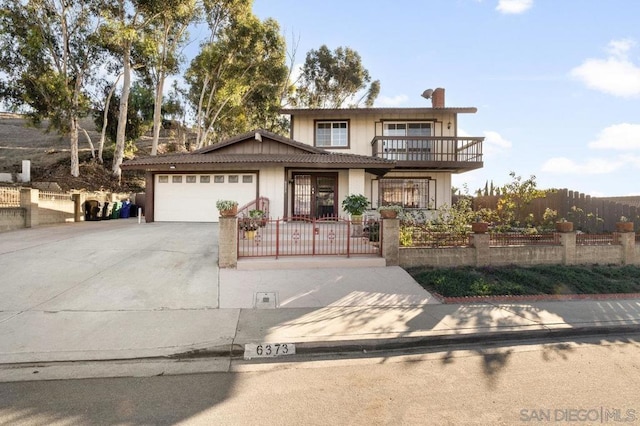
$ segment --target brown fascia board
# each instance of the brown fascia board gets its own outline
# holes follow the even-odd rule
[[[335,109],[321,108],[298,108],[300,109],[289,108],[281,109],[280,113],[286,115],[311,115],[319,117],[341,115],[353,115],[380,114],[415,114],[438,113],[477,113],[477,107],[458,107],[430,108],[410,107],[408,108],[339,108]]]

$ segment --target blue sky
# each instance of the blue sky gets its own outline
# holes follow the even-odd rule
[[[595,196],[640,195],[640,24],[640,0],[414,0],[382,1],[351,0],[314,2],[295,0],[254,0],[254,13],[261,18],[272,17],[278,21],[289,44],[298,39],[296,62],[302,64],[307,52],[325,44],[331,49],[345,45],[358,51],[372,78],[381,80],[381,92],[375,106],[415,107],[432,105],[419,96],[425,88],[446,88],[446,105],[453,107],[477,106],[477,114],[464,114],[459,117],[461,134],[485,136],[483,169],[454,176],[454,186],[461,187],[466,183],[471,192],[492,180],[497,185],[508,183],[510,170],[526,178],[535,174],[539,188],[566,188]]]

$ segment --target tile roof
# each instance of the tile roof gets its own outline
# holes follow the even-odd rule
[[[316,115],[329,115],[338,113],[343,114],[355,115],[372,114],[411,114],[440,113],[444,112],[451,113],[477,113],[477,107],[445,107],[441,108],[419,107],[374,107],[372,108],[285,108],[280,110],[280,114],[295,115],[307,115],[311,114]]]
[[[142,157],[127,161],[120,167],[124,169],[138,169],[142,166],[164,165],[209,164],[224,164],[239,163],[248,164],[252,163],[295,164],[331,164],[385,166],[392,168],[396,162],[375,157],[363,156],[354,154],[328,153],[317,154],[309,153],[283,154],[237,154],[191,153],[189,154],[181,154],[150,156]]]

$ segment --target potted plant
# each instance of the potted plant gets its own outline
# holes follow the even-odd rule
[[[633,232],[634,230],[634,223],[630,221],[627,217],[623,216],[622,215],[617,223],[616,221],[616,231],[619,232]]]
[[[392,218],[397,218],[397,217],[403,210],[402,206],[396,205],[386,205],[382,206],[379,206],[377,210],[380,214],[381,218],[385,219]]]
[[[258,226],[263,227],[266,225],[266,220],[264,211],[259,209],[251,209],[253,210],[249,210],[249,218],[250,218],[256,222]]]
[[[344,211],[348,212],[351,216],[352,223],[357,224],[362,224],[362,216],[368,207],[370,203],[368,199],[364,195],[358,194],[351,194],[346,197],[342,202],[342,207]]]
[[[221,217],[233,217],[237,214],[238,202],[231,200],[218,200],[216,203],[216,207],[219,211]]]
[[[380,240],[380,223],[378,222],[371,222],[367,228],[369,241],[372,242],[379,242]]]
[[[555,223],[556,231],[559,232],[563,233],[572,232],[573,230],[573,222],[568,221],[564,218],[561,218]]]
[[[259,226],[256,220],[249,218],[242,218],[238,223],[239,229],[243,231],[245,238],[250,239],[254,239],[257,229],[258,231]]]
[[[487,232],[488,230],[489,224],[490,223],[481,221],[477,221],[471,223],[472,232],[475,233],[479,234],[483,234]]]

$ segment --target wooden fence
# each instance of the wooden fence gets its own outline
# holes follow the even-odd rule
[[[542,223],[544,213],[547,208],[557,211],[557,217],[566,219],[574,223],[574,229],[585,232],[592,233],[611,232],[615,231],[615,223],[620,221],[621,216],[625,216],[630,221],[634,222],[636,230],[640,229],[640,207],[602,198],[594,197],[566,189],[561,189],[554,191],[549,191],[544,198],[535,199],[523,209],[522,218],[532,213],[536,224]],[[475,210],[485,207],[495,209],[500,196],[480,196],[473,199],[473,206]]]

